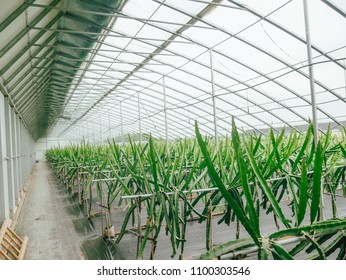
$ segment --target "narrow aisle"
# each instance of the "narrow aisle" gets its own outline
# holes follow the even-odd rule
[[[75,230],[72,218],[68,211],[69,207],[72,203],[69,199],[68,193],[58,184],[54,175],[45,161],[36,163],[26,197],[16,227],[17,232],[22,236],[27,235],[29,238],[25,259],[32,260],[41,260],[82,259],[83,255],[81,249],[81,240]]]

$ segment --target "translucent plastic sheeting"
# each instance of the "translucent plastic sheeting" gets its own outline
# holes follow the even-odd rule
[[[84,137],[91,141],[104,141],[110,137],[152,133],[155,137],[164,138],[166,128],[170,139],[194,135],[194,121],[197,120],[203,133],[214,136],[214,112],[216,115],[218,134],[224,136],[230,132],[232,116],[240,127],[261,133],[270,127],[277,128],[283,126],[293,129],[307,124],[312,117],[309,73],[304,18],[303,1],[298,0],[262,1],[152,0],[128,0],[121,10],[111,15],[115,19],[114,24],[106,29],[102,41],[92,51],[91,59],[82,63],[70,86],[63,108],[66,119],[60,119],[52,129],[49,135],[79,140]],[[318,122],[323,123],[331,122],[335,127],[346,122],[346,74],[345,70],[346,52],[345,19],[346,1],[312,1],[308,2],[313,65],[315,76],[315,87]]]
[[[114,12],[121,8],[122,0],[95,0],[91,1],[71,0],[2,0],[0,18],[0,37],[1,41],[0,54],[0,89],[3,95],[7,97],[11,105],[20,118],[31,135],[35,140],[44,135],[55,125],[58,119],[64,120],[58,127],[62,127],[71,116],[64,115],[65,102],[69,102],[72,98],[67,98],[69,92],[77,93],[87,86],[86,81],[82,83],[78,76],[83,75],[83,67],[88,64],[88,60],[93,59],[92,50],[96,50],[105,28],[109,25],[110,20],[114,18]],[[93,60],[92,64],[100,63]]]

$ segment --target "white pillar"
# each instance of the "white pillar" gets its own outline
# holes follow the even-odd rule
[[[23,186],[23,179],[22,160],[22,143],[21,126],[21,122],[18,115],[16,115],[17,127],[16,125],[17,133],[17,151],[18,165],[18,169],[19,187],[19,191],[21,191]]]
[[[165,76],[163,76],[163,94],[164,108],[164,112],[165,128],[165,133],[166,147],[167,153],[169,153],[168,136],[168,128],[167,111],[166,94],[166,87],[165,80]]]
[[[137,92],[137,96],[138,108],[138,114],[139,130],[139,143],[143,142],[142,141],[142,136],[141,121],[141,115],[140,100],[139,92]]]
[[[111,123],[110,112],[110,108],[108,111],[108,121],[109,135],[109,139],[111,139]]]
[[[312,57],[311,38],[310,31],[309,18],[308,5],[307,0],[304,0],[303,5],[304,3],[304,13],[305,27],[307,47],[308,62],[309,66],[310,87],[311,99],[312,115],[312,119],[314,127],[314,138],[315,148],[317,148],[318,140],[318,129],[317,110],[316,101],[315,88],[315,84],[313,64]],[[324,200],[324,188],[323,184],[324,180],[322,180],[321,194],[320,207],[320,216],[321,220],[326,220],[324,206],[325,205]]]
[[[92,134],[93,144],[95,144],[95,120],[92,121],[93,127],[92,126],[93,130],[92,128]]]
[[[122,102],[118,103],[120,104],[120,130],[121,142],[123,142],[123,122],[122,107]]]
[[[13,144],[12,146],[13,140],[13,129],[12,110],[11,106],[10,106],[8,98],[5,98],[5,113],[6,129],[6,133],[3,135],[6,135],[7,143],[6,142],[7,147],[8,167],[8,175],[9,197],[9,207],[11,215],[10,216],[14,214],[15,208],[15,188],[14,173]]]
[[[215,88],[214,77],[213,60],[212,53],[212,49],[209,50],[210,60],[210,65],[211,77],[212,95],[213,112],[214,128],[215,145],[216,151],[218,148],[218,141],[219,143],[218,135],[217,116],[216,107]]]
[[[12,120],[13,128],[12,126],[13,136],[12,140],[13,150],[14,170],[15,193],[15,198],[16,204],[18,203],[19,199],[19,191],[20,187],[19,174],[19,162],[18,151],[18,147],[17,142],[18,144],[18,140],[17,125],[18,127],[17,118],[18,118],[16,113],[12,109]]]
[[[99,117],[100,132],[100,142],[102,143],[103,142],[102,127],[101,114]]]
[[[312,115],[312,119],[314,127],[314,137],[315,147],[317,147],[318,139],[318,131],[317,110],[316,103],[315,88],[314,71],[313,66],[311,46],[311,38],[310,31],[309,18],[308,5],[307,0],[304,0],[303,5],[304,3],[304,10],[305,30],[306,36],[307,50],[309,69],[310,87],[311,99]]]
[[[85,134],[86,136],[85,131],[85,123],[83,123],[82,132],[82,137],[83,143],[85,140]]]
[[[6,143],[7,139],[6,135],[5,114],[5,102],[4,97],[2,93],[0,93],[0,225],[5,219],[9,218],[9,211],[10,205],[9,201],[8,176],[8,171],[7,167],[8,163],[7,147]]]

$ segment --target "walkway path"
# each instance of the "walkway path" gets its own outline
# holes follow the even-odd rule
[[[73,221],[73,217],[68,211],[73,202],[69,200],[69,196],[65,189],[58,184],[55,177],[46,162],[40,162],[35,165],[34,170],[25,200],[16,227],[16,231],[22,236],[28,236],[29,240],[27,249],[25,259],[36,260],[83,259],[83,254],[80,248],[82,240],[75,230]]]

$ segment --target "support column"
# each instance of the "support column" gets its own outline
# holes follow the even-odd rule
[[[139,142],[141,145],[142,140],[142,136],[141,121],[141,115],[140,100],[139,92],[137,92],[137,96],[138,108],[138,114],[139,130]]]
[[[15,192],[15,196],[16,206],[19,200],[19,189],[20,185],[19,176],[19,164],[18,151],[18,147],[17,142],[18,144],[18,140],[17,125],[18,127],[17,120],[17,116],[14,111],[13,109],[12,112],[12,130],[13,134],[12,143],[13,150],[14,170],[14,174]]]
[[[19,118],[17,114],[16,116],[16,120],[17,124],[16,128],[17,130],[17,149],[18,167],[19,191],[21,191],[23,186],[23,179],[22,160],[22,142],[21,127],[21,123]]]
[[[9,203],[10,219],[14,213],[15,209],[15,191],[14,170],[14,161],[13,157],[14,155],[12,142],[13,144],[13,132],[12,127],[13,129],[12,120],[12,109],[10,105],[9,101],[7,97],[5,97],[5,117],[6,129],[6,133],[5,133],[7,141],[6,142],[7,150],[8,164],[7,168],[9,193]]]
[[[307,47],[307,52],[309,68],[310,86],[311,99],[312,115],[312,119],[314,127],[314,139],[315,147],[317,147],[318,139],[318,131],[317,110],[316,103],[315,88],[314,71],[313,66],[312,55],[311,40],[310,29],[309,18],[308,5],[307,0],[303,0],[304,6],[304,12],[305,28]]]
[[[87,135],[86,133],[87,137],[87,143],[91,142],[90,141],[89,137],[90,139],[89,128],[89,123],[90,122],[86,121],[86,131]]]
[[[167,111],[166,94],[165,75],[164,77],[163,75],[163,95],[164,107],[164,111],[165,127],[165,134],[166,148],[167,154],[169,153],[168,136],[168,128]]]
[[[309,16],[308,5],[307,0],[304,0],[303,5],[304,3],[304,11],[305,29],[307,46],[307,50],[309,69],[310,86],[311,100],[312,114],[312,118],[314,129],[314,138],[315,148],[317,148],[318,140],[319,140],[318,135],[318,129],[317,110],[316,101],[315,88],[315,84],[313,64],[312,57],[311,38],[310,31]],[[320,212],[320,217],[321,221],[326,219],[324,205],[325,205],[324,200],[324,187],[323,184],[321,189]]]
[[[28,178],[31,172],[31,163],[30,156],[31,151],[30,142],[30,137],[28,132],[24,126],[23,125],[23,130],[25,137],[25,151],[26,169],[26,178]]]
[[[86,136],[85,129],[85,123],[83,123],[82,132],[83,133],[82,138],[84,144],[85,141],[85,134]]]
[[[99,117],[100,132],[100,139],[101,145],[103,141],[102,128],[101,116],[101,114]]]
[[[93,146],[95,143],[95,120],[93,120],[92,123],[93,127],[92,132]]]
[[[213,113],[214,130],[215,144],[215,149],[218,150],[218,141],[219,143],[218,135],[217,116],[216,107],[215,88],[214,77],[213,60],[212,53],[212,49],[209,49],[210,61],[211,80],[212,91],[212,95]]]
[[[109,141],[111,138],[111,123],[110,112],[110,108],[108,111],[108,121],[109,135]]]
[[[0,225],[5,219],[9,218],[9,207],[10,207],[9,203],[8,174],[8,168],[7,170],[8,161],[6,140],[5,112],[5,102],[4,97],[2,93],[0,93]]]
[[[123,122],[122,107],[122,102],[118,103],[120,104],[120,132],[121,140],[123,143]]]
[[[27,172],[26,174],[27,169],[26,162],[26,151],[27,153],[26,138],[25,131],[23,125],[23,124],[20,120],[19,124],[20,132],[21,138],[20,136],[21,141],[20,145],[21,151],[20,156],[21,154],[21,159],[20,157],[21,163],[22,181],[22,187],[26,186],[25,185],[26,178]]]

